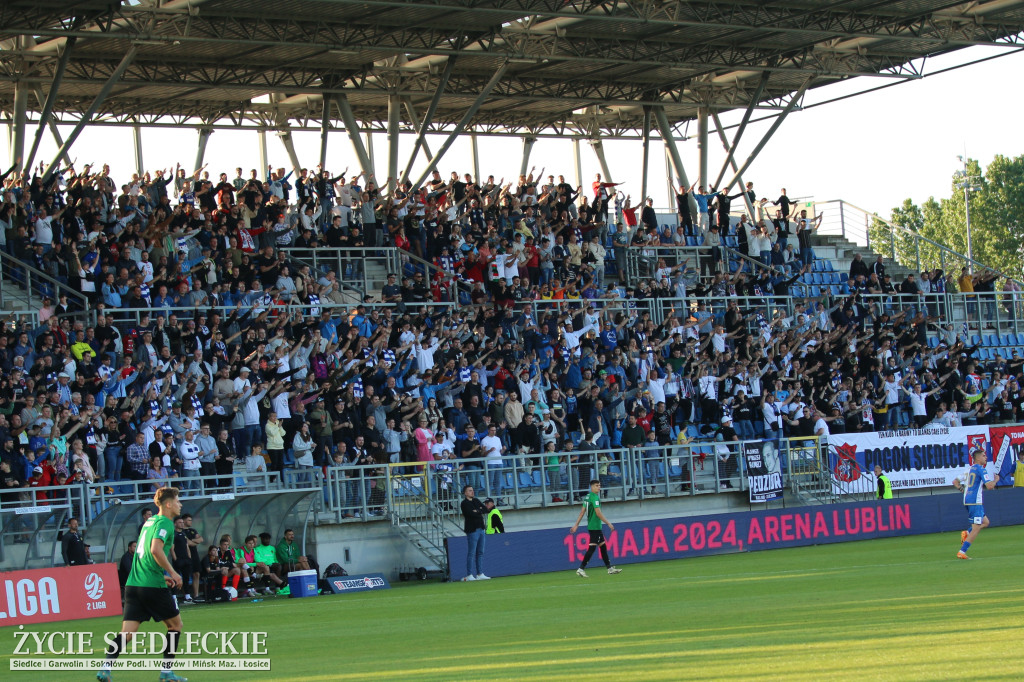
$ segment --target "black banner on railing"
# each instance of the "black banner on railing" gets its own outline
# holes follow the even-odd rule
[[[765,502],[778,499],[782,496],[783,485],[780,460],[778,455],[776,442],[772,440],[743,442],[743,453],[748,474],[750,502]]]

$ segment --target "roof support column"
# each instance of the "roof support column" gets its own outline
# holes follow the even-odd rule
[[[806,80],[796,93],[794,93],[786,107],[776,118],[772,125],[752,151],[728,183],[718,188],[721,191],[726,191],[738,181],[740,175],[747,169],[795,107],[802,97],[804,93],[813,80],[813,78]]]
[[[137,122],[132,128],[133,132],[134,152],[134,156],[136,171],[141,178],[145,174],[142,145],[141,128]]]
[[[507,69],[508,64],[506,60],[496,71],[488,82],[481,90],[477,97],[464,114],[459,122],[446,138],[441,147],[430,160],[427,166],[412,187],[417,188],[421,186],[456,139],[465,129],[501,78]]]
[[[74,127],[68,139],[62,145],[54,159],[45,170],[43,174],[44,180],[49,178],[62,156],[64,156],[77,139],[83,129],[92,119],[96,112],[132,62],[137,51],[137,47],[133,45],[127,51],[118,65],[97,94],[89,108]]]
[[[278,135],[284,147],[294,170],[298,172],[301,168],[294,146],[293,138],[290,130],[283,130],[278,131]]]
[[[744,202],[747,208],[750,219],[756,223],[758,219],[754,205],[750,198],[746,193],[746,186],[742,178],[737,174],[738,180],[744,191],[743,196]],[[724,148],[728,152],[730,148],[727,138],[725,134],[717,112],[712,114],[715,126]],[[730,158],[729,162],[735,173],[737,167],[735,160]]]
[[[269,166],[267,146],[266,131],[261,128],[258,132],[258,142],[259,150],[260,168],[265,169]]]
[[[523,147],[520,171],[520,175],[526,175],[532,149],[536,141],[536,137],[532,136],[523,136]]]
[[[762,73],[757,87],[745,111],[731,144],[726,146],[727,158],[723,163],[720,171],[714,182],[714,186],[718,186],[721,182],[731,162],[734,171],[736,166],[733,160],[738,143],[741,139],[747,125],[756,106],[760,100],[770,75],[769,70]],[[716,120],[716,125],[721,131],[721,127]]]
[[[200,127],[198,130],[199,135],[197,149],[197,153],[194,168],[198,169],[202,167],[208,142],[213,131],[211,127]],[[265,172],[265,167],[259,172]]]
[[[407,181],[421,146],[429,157],[433,158],[426,144],[426,135],[441,99],[452,71],[456,58],[449,57],[438,82],[437,88],[419,127],[414,145],[405,169],[402,175],[402,181]]]
[[[369,167],[367,170],[368,176],[375,176],[375,172],[374,159],[375,157],[373,143],[373,133],[372,128],[368,128],[366,135],[366,149],[369,162]]]
[[[56,66],[53,78],[45,100],[40,97],[41,91],[36,88],[36,93],[42,107],[40,114],[39,122],[29,154],[24,161],[23,168],[31,169],[44,129],[51,121],[52,112],[72,49],[77,41],[77,37],[68,37]]]
[[[362,170],[368,173],[372,171],[372,165],[362,141],[356,121],[346,95],[342,93],[336,96],[336,103],[347,133]]]
[[[577,138],[573,138],[573,145],[575,173],[576,186],[581,187],[583,183],[582,174],[582,162],[581,157],[580,140]]]
[[[656,106],[653,110],[656,122],[673,165],[677,181],[676,185],[689,189],[690,185],[678,150],[672,133],[672,129],[662,106]],[[691,193],[687,193],[692,214],[696,215],[696,202]]]
[[[590,144],[598,159],[601,168],[603,181],[606,182],[613,182],[612,176],[609,170],[606,160],[602,141],[600,138],[590,139]]]
[[[22,164],[24,157],[27,121],[27,112],[28,84],[23,81],[15,81],[14,110],[12,124],[11,155],[11,164],[18,167],[15,169],[19,172],[24,168]]]
[[[651,107],[646,105],[643,108],[642,141],[642,168],[641,189],[640,204],[647,199],[648,174],[651,120]]]
[[[664,158],[667,186],[669,202],[670,206],[676,193],[676,187],[674,186],[673,179],[672,164],[668,148],[666,143],[663,154]]]
[[[57,147],[60,148],[63,146],[63,139],[51,116],[46,125],[50,131],[51,135],[54,139]],[[35,96],[41,107],[44,104],[45,100],[39,87],[33,89]],[[69,155],[65,153],[62,157],[66,165],[71,166],[71,160]],[[29,170],[31,170],[30,164],[25,164],[24,167]]]
[[[480,170],[478,146],[478,141],[476,133],[471,134],[471,148],[475,182],[479,185],[482,185],[482,180],[480,176]],[[426,151],[426,147],[424,144],[424,148]]]
[[[407,117],[415,132],[418,136],[421,129],[420,118],[416,109],[410,97],[406,97],[402,99],[406,110]],[[428,158],[432,154],[425,137],[423,138],[422,147]]]
[[[330,127],[330,120],[332,99],[332,95],[324,94],[322,102],[322,113],[320,147],[320,169],[326,168],[327,164],[328,135]],[[297,163],[296,170],[299,170]]]
[[[708,106],[702,106],[698,108],[698,142],[699,164],[699,183],[706,186],[708,185],[708,145],[709,137]]]
[[[401,101],[399,94],[390,94],[388,101],[388,128],[387,132],[388,142],[388,173],[387,188],[389,193],[394,191],[398,175],[398,164],[400,129]]]

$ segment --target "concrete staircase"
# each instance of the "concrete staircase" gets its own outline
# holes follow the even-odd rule
[[[860,253],[864,262],[868,265],[869,271],[878,254],[867,247],[858,245],[839,235],[818,235],[812,238],[812,246],[817,258],[831,260],[834,270],[842,272],[848,272],[856,254]],[[894,287],[898,287],[908,274],[919,274],[894,261],[882,253],[887,275],[891,274],[891,280]]]

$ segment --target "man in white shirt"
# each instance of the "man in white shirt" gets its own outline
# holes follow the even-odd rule
[[[480,442],[482,451],[486,459],[488,491],[488,496],[496,497],[500,495],[504,476],[502,455],[505,449],[500,438],[496,434],[496,426],[492,424],[488,428],[487,435]]]
[[[183,463],[182,480],[183,489],[188,490],[196,489],[196,482],[188,479],[197,478],[200,474],[200,463],[199,458],[201,450],[198,444],[194,442],[194,431],[189,430],[185,432],[185,438],[178,447],[178,454]]]

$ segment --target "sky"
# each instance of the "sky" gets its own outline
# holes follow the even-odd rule
[[[908,196],[919,204],[931,196],[941,197],[949,195],[952,175],[959,167],[958,154],[989,163],[995,155],[1014,156],[1024,154],[1024,130],[1019,123],[1024,106],[1024,90],[1019,86],[1024,67],[1024,51],[1011,55],[839,101],[792,112],[745,174],[759,195],[775,199],[783,186],[790,196],[822,201],[840,199],[885,216]],[[112,177],[120,184],[129,180],[135,166],[131,128],[99,126],[85,129],[69,154],[80,163],[110,163]],[[142,131],[144,168],[172,168],[177,161],[190,172],[194,167],[198,134],[196,128],[172,129],[149,128]],[[212,174],[259,167],[258,137],[255,132],[218,130],[210,138],[205,159]],[[604,143],[612,178],[636,201],[640,197],[642,152],[640,142],[609,140]],[[512,180],[518,173],[523,149],[520,138],[478,137],[481,172]],[[542,138],[534,145],[530,165],[575,180],[572,140]],[[656,140],[651,146],[648,192],[657,207],[670,206],[663,144]],[[859,78],[807,92],[804,107],[847,93],[892,82],[881,78]],[[329,139],[328,168],[334,172],[359,168],[346,134],[333,131]],[[469,137],[457,139],[439,165],[444,178],[452,171],[473,172]],[[927,62],[926,72],[1003,52],[998,48],[968,48]],[[303,166],[314,167],[319,161],[319,133],[295,132],[297,154]],[[769,126],[770,121],[749,124],[735,157],[742,162]],[[680,143],[680,152],[691,183],[699,173],[696,138]],[[582,143],[581,152],[584,185],[588,186],[601,167],[589,145]],[[709,176],[716,177],[726,156],[714,130],[710,131]],[[374,162],[383,181],[387,174],[387,142],[384,134],[373,135]],[[285,150],[274,134],[267,134],[268,160],[276,168],[290,166]],[[53,159],[57,148],[48,132],[43,139],[36,162]],[[401,136],[399,165],[403,170],[414,141],[413,135]],[[741,111],[721,115],[725,127],[738,122]],[[436,150],[444,138],[428,135],[428,143]],[[422,152],[412,174],[416,175],[427,162]],[[9,157],[8,136],[0,135],[5,155]],[[29,126],[27,148],[36,131]],[[690,123],[689,134],[695,134],[697,125]],[[65,137],[71,128],[61,127]]]

